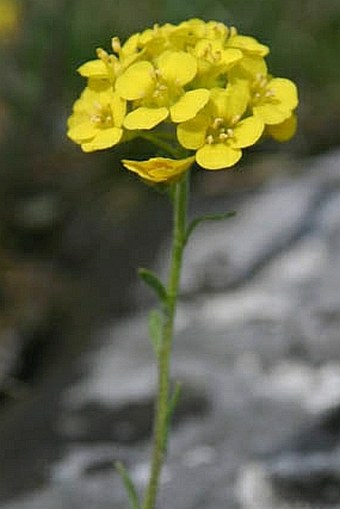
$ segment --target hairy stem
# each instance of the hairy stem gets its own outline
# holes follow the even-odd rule
[[[158,374],[158,391],[154,423],[153,449],[149,481],[146,490],[142,509],[154,509],[157,495],[161,472],[165,457],[167,447],[168,421],[170,398],[169,390],[170,388],[170,361],[172,346],[174,323],[181,270],[183,254],[186,236],[187,218],[188,183],[189,175],[189,171],[181,180],[175,184],[173,206],[173,225],[172,256],[167,291],[166,314],[163,328],[162,341],[159,355]]]

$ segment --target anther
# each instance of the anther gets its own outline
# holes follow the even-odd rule
[[[234,130],[232,128],[228,128],[226,132],[228,137],[233,137],[234,135]]]
[[[224,141],[228,139],[229,137],[227,133],[221,132],[219,135],[219,139],[222,141]]]
[[[109,55],[108,54],[105,50],[101,48],[97,48],[96,51],[97,57],[106,63],[107,63],[109,59]]]
[[[232,118],[231,122],[233,126],[234,125],[238,123],[241,117],[240,115],[236,115]]]
[[[238,32],[237,31],[236,27],[232,26],[230,28],[230,34],[229,36],[231,37],[236,36]]]
[[[120,39],[116,36],[117,37],[113,37],[111,41],[112,51],[118,54],[121,50],[121,46]]]
[[[208,135],[206,139],[207,143],[210,145],[212,145],[214,143],[214,139],[212,135]]]
[[[97,124],[101,123],[102,120],[100,115],[96,114],[90,117],[91,122]]]
[[[214,129],[218,129],[222,125],[224,121],[223,118],[219,117],[216,117],[213,122],[213,127]]]

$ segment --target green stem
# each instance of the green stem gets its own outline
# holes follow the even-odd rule
[[[161,472],[165,457],[167,446],[168,422],[170,399],[169,391],[170,387],[170,359],[172,347],[173,331],[183,254],[185,243],[187,219],[187,208],[189,180],[189,171],[180,181],[175,184],[174,200],[173,205],[173,234],[172,255],[167,292],[166,313],[163,329],[162,342],[159,355],[158,376],[158,392],[154,422],[154,439],[150,475],[142,508],[145,509],[154,509],[157,495]]]
[[[139,135],[141,137],[146,140],[151,142],[157,146],[162,150],[167,153],[172,157],[176,159],[179,158],[180,154],[180,150],[179,150],[174,147],[169,143],[168,143],[162,139],[154,133],[144,132],[146,131],[141,131]]]

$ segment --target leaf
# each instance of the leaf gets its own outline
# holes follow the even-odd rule
[[[162,341],[163,316],[159,309],[150,310],[148,324],[149,330],[149,334],[153,349],[156,356],[158,359]]]
[[[193,220],[189,225],[187,229],[184,241],[185,245],[188,241],[191,235],[198,225],[199,225],[204,222],[209,221],[218,221],[233,217],[236,215],[236,211],[231,211],[219,214],[214,214],[201,216]]]
[[[154,290],[156,294],[159,298],[162,303],[166,302],[167,298],[167,293],[166,289],[163,284],[155,274],[150,270],[144,268],[140,268],[139,270],[138,268],[138,274],[141,279],[150,287]]]
[[[116,462],[115,467],[121,478],[123,482],[130,503],[131,509],[141,509],[141,507],[136,489],[132,480],[129,474],[124,466],[121,462]]]

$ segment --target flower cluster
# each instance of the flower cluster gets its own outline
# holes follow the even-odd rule
[[[275,78],[269,75],[265,59],[270,49],[252,37],[240,35],[234,27],[229,28],[220,22],[191,19],[178,25],[168,24],[154,27],[133,35],[122,45],[117,37],[112,38],[112,54],[98,48],[96,59],[85,63],[77,70],[87,81],[87,86],[74,105],[74,109],[68,123],[68,136],[86,152],[109,148],[133,137],[146,135],[156,143],[166,136],[189,156],[180,160],[154,158],[147,161],[124,161],[125,166],[147,180],[156,182],[169,181],[187,170],[194,160],[202,167],[208,170],[224,169],[232,166],[242,157],[242,149],[253,145],[264,136],[269,136],[279,141],[286,141],[292,137],[296,128],[296,119],[294,111],[298,103],[297,90],[293,82],[284,78]]]

